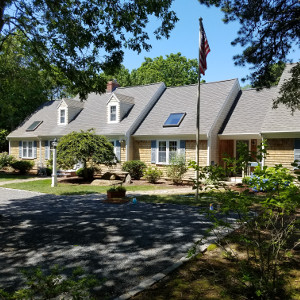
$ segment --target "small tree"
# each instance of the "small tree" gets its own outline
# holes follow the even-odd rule
[[[182,183],[184,174],[186,173],[188,169],[185,162],[185,158],[184,155],[180,154],[179,155],[175,154],[170,160],[170,164],[167,168],[167,176],[171,178],[174,184],[180,184]]]
[[[94,164],[104,164],[109,165],[113,163],[115,159],[115,155],[113,151],[113,146],[108,139],[104,136],[96,135],[92,129],[88,130],[79,132],[73,132],[62,137],[59,141],[57,148],[57,162],[60,167],[66,169],[71,168],[80,161],[83,165],[83,168],[86,169],[88,163],[90,167],[94,167]]]

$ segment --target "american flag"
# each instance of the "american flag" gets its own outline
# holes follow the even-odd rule
[[[201,74],[205,75],[205,71],[207,68],[206,58],[209,52],[210,52],[210,48],[207,40],[205,32],[203,27],[202,20],[200,20],[200,24],[199,41],[199,70]]]

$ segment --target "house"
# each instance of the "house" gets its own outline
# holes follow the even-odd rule
[[[195,139],[196,127],[196,119],[197,85],[190,85],[186,86],[174,87],[167,88],[145,119],[133,134],[134,141],[134,159],[138,159],[150,164],[163,168],[168,165],[171,155],[176,152],[185,154],[186,161],[192,160],[196,160],[196,143]],[[202,166],[218,163],[218,133],[232,105],[240,91],[239,83],[237,79],[201,84],[200,95],[201,93],[200,110],[200,163]]]
[[[159,83],[133,87],[119,87],[116,81],[108,82],[107,92],[101,95],[93,93],[89,95],[86,101],[82,102],[77,98],[73,99],[65,99],[47,102],[43,105],[8,136],[10,151],[16,158],[34,160],[36,167],[46,165],[47,161],[51,156],[51,142],[55,138],[59,138],[73,131],[87,130],[93,128],[96,134],[104,135],[113,143],[115,154],[121,163],[131,160],[141,160],[150,165],[165,169],[174,153],[182,153],[187,161],[196,159],[196,123],[197,85],[192,85],[166,88],[165,83]],[[300,111],[295,112],[293,116],[285,107],[281,106],[276,110],[272,109],[272,101],[278,95],[278,91],[285,79],[289,77],[289,71],[293,65],[287,65],[278,86],[270,89],[263,89],[259,91],[253,89],[241,91],[238,80],[234,79],[201,84],[200,92],[201,96],[200,107],[200,165],[222,164],[222,159],[225,153],[236,157],[236,146],[238,141],[243,141],[248,144],[249,150],[256,150],[258,145],[263,139],[267,139],[269,156],[264,163],[270,165],[281,163],[287,167],[299,156],[300,148]]]
[[[89,95],[87,101],[82,102],[78,99],[65,99],[54,101],[50,101],[45,103],[16,129],[8,135],[9,147],[9,153],[19,159],[27,159],[35,161],[35,168],[46,165],[47,161],[51,156],[51,142],[55,138],[59,138],[73,131],[87,130],[93,128],[96,134],[105,135],[113,143],[116,156],[122,162],[132,159],[133,155],[132,150],[132,134],[151,108],[162,94],[166,88],[164,83],[151,84],[142,86],[124,88],[120,88],[116,82],[109,82],[106,93],[100,95],[93,93]]]
[[[259,91],[255,89],[251,89],[243,91],[235,103],[222,127],[218,136],[220,140],[219,147],[219,151],[220,155],[219,160],[221,164],[225,153],[231,156],[236,156],[236,145],[240,140],[249,145],[249,150],[253,151],[257,151],[257,146],[263,139],[267,140],[268,149],[267,147],[268,156],[262,163],[268,166],[273,166],[276,164],[281,164],[285,167],[292,169],[291,163],[296,159],[300,159],[300,110],[295,111],[293,115],[284,105],[280,105],[276,110],[272,108],[273,101],[278,95],[279,90],[284,81],[290,76],[290,70],[296,64],[288,64],[285,69],[277,86],[269,89],[263,89]]]

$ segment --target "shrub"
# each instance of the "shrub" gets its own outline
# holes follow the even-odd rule
[[[91,167],[89,168],[81,168],[76,171],[76,175],[79,177],[83,177],[86,180],[93,180],[94,176],[94,173],[95,169]]]
[[[114,186],[108,189],[107,192],[126,192],[126,188],[120,185],[118,186]]]
[[[83,177],[83,172],[84,168],[80,168],[76,171],[76,175],[79,177]]]
[[[170,164],[167,168],[167,176],[172,179],[173,183],[177,184],[181,184],[183,179],[184,174],[186,173],[188,169],[185,162],[185,158],[184,155],[174,155],[170,160]]]
[[[20,174],[25,174],[29,172],[33,167],[34,166],[34,162],[33,161],[25,160],[20,160],[12,163],[11,165],[14,169],[18,170]]]
[[[62,275],[63,270],[57,266],[54,266],[47,274],[39,268],[23,271],[23,274],[26,279],[26,287],[11,293],[6,292],[0,288],[0,299],[12,300],[31,299],[94,299],[91,294],[90,290],[101,283],[94,275],[86,275],[81,268],[77,268],[72,271],[72,275],[67,277]]]
[[[156,167],[152,168],[153,167],[148,167],[145,172],[144,175],[144,176],[149,183],[155,183],[162,177],[163,173],[163,172]]]
[[[4,153],[0,153],[0,169],[2,169],[4,167],[11,165],[14,161],[14,157],[10,155],[6,152],[2,152]]]
[[[125,162],[122,167],[122,170],[128,172],[133,179],[139,180],[143,175],[144,171],[146,168],[146,164],[143,162],[139,160],[133,160],[131,161]]]

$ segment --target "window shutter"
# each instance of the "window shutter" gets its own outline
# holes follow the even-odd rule
[[[152,140],[151,143],[151,163],[156,163],[156,140]]]
[[[50,154],[50,145],[48,144],[50,144],[48,140],[46,140],[45,143],[45,160],[49,160],[50,156],[49,158]]]
[[[37,141],[34,141],[33,145],[34,145],[33,151],[34,157],[35,158],[37,158]]]
[[[121,161],[121,145],[119,140],[116,140],[116,156],[119,162]]]
[[[22,158],[22,141],[19,141],[19,158]]]
[[[185,155],[186,141],[184,140],[180,140],[180,146],[179,153],[185,157]]]
[[[300,162],[300,139],[295,139],[294,148],[294,160],[299,160]]]

